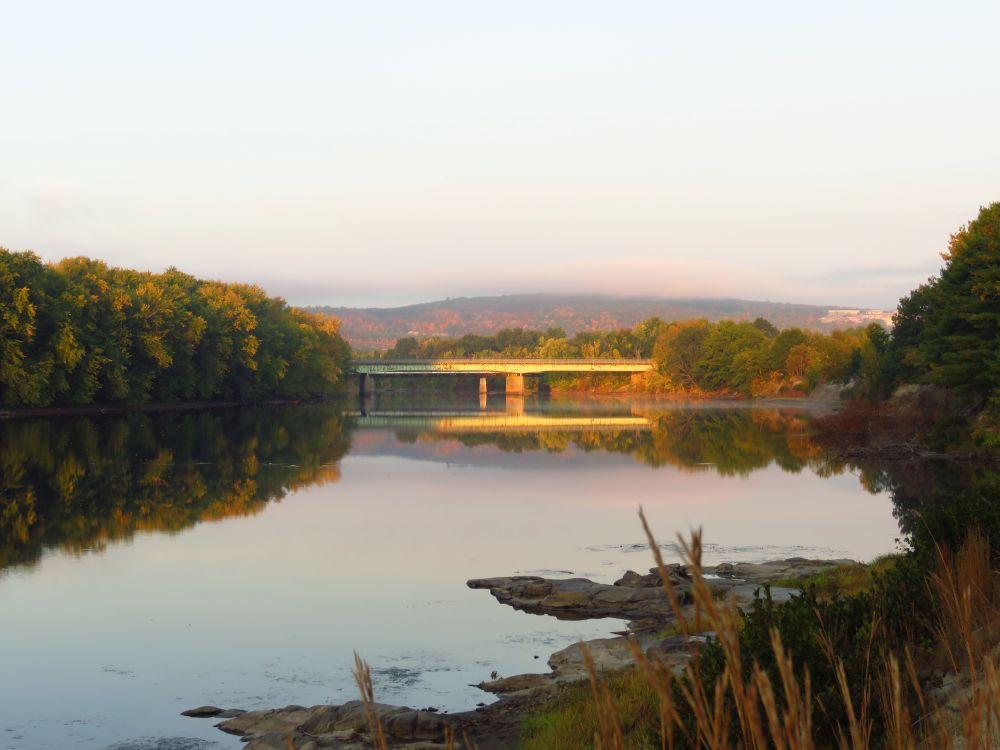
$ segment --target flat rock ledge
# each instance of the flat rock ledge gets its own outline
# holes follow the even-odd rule
[[[247,750],[286,750],[290,747],[300,750],[318,750],[322,748],[335,748],[339,750],[369,750],[372,746],[368,737],[368,725],[362,701],[350,701],[340,705],[321,705],[310,707],[293,705],[282,708],[242,712],[237,709],[224,710],[209,706],[185,711],[183,715],[201,717],[228,715],[232,717],[216,725],[222,731],[239,736],[245,741]],[[446,715],[399,706],[375,704],[374,708],[391,746],[403,750],[438,750],[444,748],[445,727],[450,725],[457,730],[461,715]]]
[[[553,653],[548,661],[551,671],[547,673],[530,673],[481,682],[476,686],[485,691],[497,695],[502,699],[537,697],[556,692],[561,685],[584,681],[589,679],[580,642]],[[676,671],[680,671],[691,657],[689,646],[693,643],[706,642],[708,635],[686,637],[681,636],[661,637],[653,635],[634,635],[638,645],[648,656],[653,657]],[[597,673],[616,672],[632,667],[635,663],[628,636],[593,639],[584,643],[594,663]]]
[[[533,576],[509,576],[468,580],[467,585],[474,589],[486,589],[501,603],[529,613],[551,615],[561,619],[619,618],[629,620],[630,630],[639,631],[659,628],[674,621],[674,612],[663,590],[659,571],[654,567],[646,576],[630,570],[613,585],[598,583],[585,578],[556,579]],[[812,560],[804,558],[789,558],[784,560],[761,563],[727,563],[705,568],[709,587],[743,607],[748,607],[763,584],[776,579],[801,579],[854,561],[846,560]],[[688,571],[681,565],[667,566],[667,574],[682,606],[690,604],[692,583]],[[799,592],[797,588],[771,586],[771,596],[776,601],[784,601]]]
[[[781,579],[796,579],[801,580],[841,566],[849,565],[858,566],[859,562],[848,559],[812,559],[800,557],[785,558],[787,559],[755,563],[725,563],[705,568],[705,573],[726,579],[761,585],[769,581]]]
[[[474,589],[487,589],[501,603],[530,613],[551,615],[561,619],[589,619],[610,617],[635,620],[648,618],[663,619],[673,614],[670,604],[660,586],[638,587],[601,584],[584,578],[550,579],[533,576],[510,576],[468,580],[467,585]]]

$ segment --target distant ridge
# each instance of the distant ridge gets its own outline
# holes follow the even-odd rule
[[[832,319],[827,315],[830,310],[846,310],[842,307],[731,299],[699,298],[626,297],[591,294],[514,294],[498,296],[463,297],[389,308],[367,308],[312,306],[304,309],[338,317],[342,323],[341,333],[354,347],[364,349],[388,349],[400,336],[450,336],[468,333],[491,334],[501,329],[519,327],[541,329],[557,326],[572,334],[582,331],[630,327],[645,319],[656,316],[668,321],[689,318],[748,320],[763,316],[780,328],[795,326],[817,330],[829,330],[862,324],[850,316]]]

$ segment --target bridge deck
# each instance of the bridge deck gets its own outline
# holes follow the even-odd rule
[[[376,375],[466,374],[490,375],[495,374],[538,374],[554,372],[603,372],[636,373],[650,371],[653,367],[652,360],[634,359],[556,359],[472,358],[456,359],[390,359],[356,360],[351,363],[352,368],[357,374]]]

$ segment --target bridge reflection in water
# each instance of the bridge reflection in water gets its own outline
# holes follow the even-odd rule
[[[629,430],[646,431],[652,428],[652,422],[644,417],[613,416],[603,417],[580,417],[528,414],[515,415],[505,414],[472,415],[464,414],[417,414],[409,412],[381,412],[356,417],[353,424],[360,428],[405,428],[425,430],[440,433],[497,432],[537,432],[550,430],[571,431]]]
[[[480,399],[481,412],[477,413],[466,410],[421,410],[365,409],[351,414],[353,426],[359,428],[405,429],[444,433],[507,432],[533,432],[556,431],[570,432],[617,431],[647,431],[652,429],[653,423],[648,417],[629,415],[565,415],[545,413],[524,413],[524,398],[507,396],[504,411],[485,411],[485,396]]]

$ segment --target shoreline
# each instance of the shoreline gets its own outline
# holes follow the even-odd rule
[[[346,403],[357,399],[357,394],[341,394],[333,396],[309,399],[265,399],[206,401],[164,402],[140,404],[99,404],[68,406],[24,407],[0,408],[0,421],[17,419],[123,415],[135,413],[161,413],[207,411],[247,407],[304,405],[342,402]],[[552,395],[562,397],[596,397],[610,399],[660,401],[675,404],[705,405],[715,403],[731,405],[736,404],[756,405],[760,404],[814,408],[837,408],[839,403],[813,399],[807,397],[783,397],[749,398],[722,395],[686,396],[638,391],[621,392],[555,391]],[[420,401],[421,393],[395,392],[396,395],[412,396]],[[469,394],[448,394],[455,397],[473,396]],[[430,394],[435,398],[442,394]],[[394,391],[383,391],[393,395]]]
[[[586,578],[549,578],[519,575],[467,580],[468,588],[486,590],[502,605],[531,614],[566,619],[605,619],[629,621],[625,631],[571,645],[552,653],[546,661],[550,671],[493,677],[474,686],[498,699],[490,703],[452,713],[432,709],[353,700],[341,704],[297,705],[247,711],[239,708],[205,705],[186,710],[180,715],[198,719],[222,719],[213,726],[244,741],[246,750],[284,750],[289,747],[306,749],[369,750],[371,721],[375,719],[384,732],[388,747],[398,750],[441,750],[474,747],[480,750],[507,750],[520,744],[524,720],[559,699],[565,689],[588,683],[589,675],[583,643],[598,673],[613,674],[635,669],[634,646],[673,669],[683,668],[695,650],[715,637],[711,631],[694,631],[684,636],[677,631],[677,613],[665,594],[660,568],[653,567],[647,575],[628,570],[613,584],[598,583]],[[803,581],[840,567],[864,565],[851,560],[789,558],[755,563],[724,563],[703,568],[711,576],[706,582],[719,597],[742,609],[749,609],[761,588],[774,582],[769,594],[779,603],[798,593]],[[692,576],[685,565],[676,563],[664,566],[685,617],[693,618]],[[461,742],[449,745],[449,735]]]
[[[59,418],[85,416],[105,416],[124,415],[136,413],[160,413],[210,411],[245,407],[282,406],[329,403],[335,401],[337,397],[313,399],[275,399],[208,401],[194,401],[170,403],[126,404],[101,404],[70,406],[0,408],[0,421],[37,418]]]

